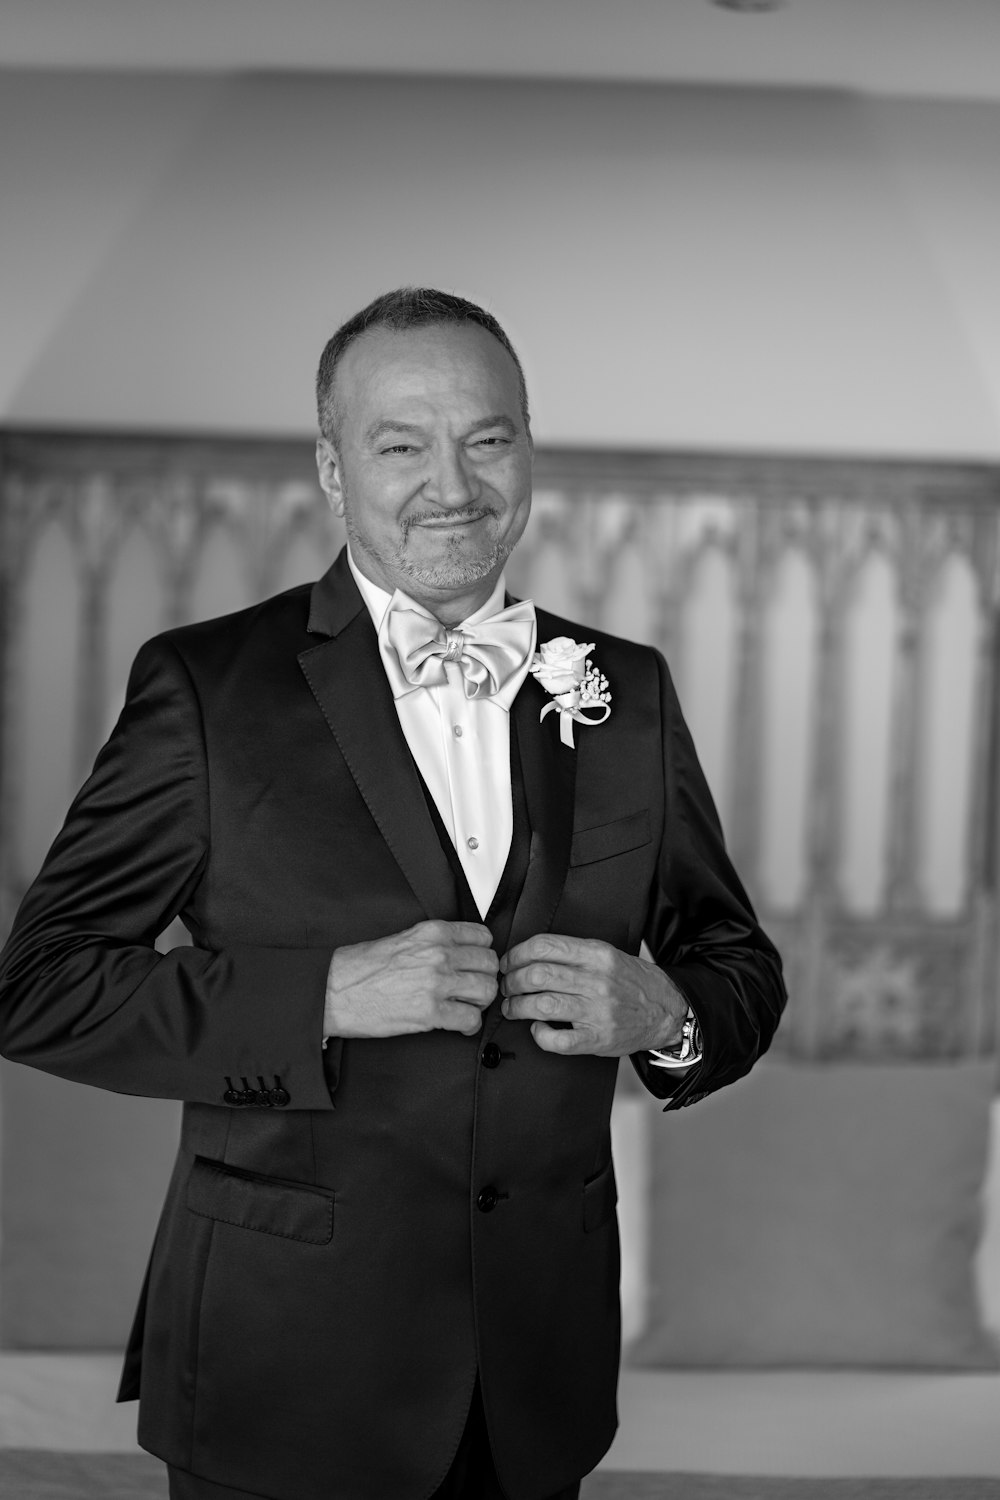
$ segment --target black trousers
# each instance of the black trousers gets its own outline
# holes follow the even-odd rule
[[[468,1419],[453,1463],[442,1484],[434,1493],[430,1500],[507,1500],[496,1473],[490,1448],[479,1384],[477,1379]],[[252,1493],[219,1485],[168,1466],[170,1500],[261,1500]],[[550,1496],[546,1500],[577,1500],[580,1486],[578,1481]],[[331,1491],[330,1500],[339,1500],[335,1492]]]

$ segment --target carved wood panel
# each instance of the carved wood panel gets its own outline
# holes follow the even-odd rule
[[[659,646],[674,671],[738,866],[785,955],[792,1000],[776,1045],[803,1056],[944,1057],[987,1051],[995,1046],[998,999],[997,833],[1000,474],[987,467],[749,456],[539,451],[533,521],[508,570],[512,589],[582,621]],[[310,442],[9,432],[0,439],[0,703],[0,925],[3,929],[118,708],[130,660],[141,639],[170,624],[238,607],[322,572],[344,538],[317,491]]]

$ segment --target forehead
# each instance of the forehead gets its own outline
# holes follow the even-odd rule
[[[422,407],[449,407],[458,415],[476,415],[480,405],[516,420],[520,407],[517,369],[507,351],[488,331],[477,324],[434,324],[398,332],[380,327],[367,330],[348,347],[337,367],[336,400],[346,418],[412,414]]]

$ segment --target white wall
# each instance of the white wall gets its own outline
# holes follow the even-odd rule
[[[339,320],[388,285],[421,280],[456,288],[494,307],[522,348],[533,390],[538,440],[551,443],[852,451],[994,458],[1000,453],[1000,308],[994,286],[1000,255],[1000,105],[877,100],[837,93],[268,75],[234,77],[0,73],[0,293],[5,333],[0,348],[0,421],[300,433],[312,426],[311,377],[321,343]]]
[[[590,85],[265,76],[225,77],[0,73],[0,423],[302,433],[312,428],[312,373],[325,336],[378,290],[407,281],[439,283],[485,301],[500,315],[525,356],[540,442],[603,446],[738,448],[1000,458],[1000,105],[861,100],[849,95]],[[132,1205],[128,1246],[148,1244],[154,1203],[137,1208],[125,1168],[120,1195]],[[162,1117],[150,1107],[148,1142],[166,1172]],[[103,1120],[110,1102],[69,1106],[64,1118]],[[7,1116],[28,1130],[13,1082],[8,1082]],[[128,1248],[137,1280],[143,1251]]]

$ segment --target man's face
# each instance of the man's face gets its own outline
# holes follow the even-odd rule
[[[485,602],[528,519],[531,496],[532,445],[521,414],[517,371],[509,355],[492,335],[476,324],[440,324],[399,332],[374,327],[347,348],[336,373],[337,446],[321,438],[316,451],[320,481],[335,512],[343,516],[360,570],[390,593],[397,587],[451,624]]]

